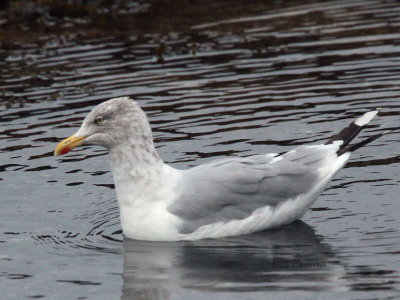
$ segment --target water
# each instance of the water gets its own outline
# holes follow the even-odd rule
[[[22,43],[1,49],[0,175],[0,283],[3,299],[43,298],[60,299],[260,299],[394,299],[400,298],[400,270],[399,133],[392,133],[360,150],[301,221],[278,229],[247,236],[191,242],[158,243],[124,240],[120,229],[118,210],[105,150],[94,147],[83,147],[61,158],[53,158],[52,153],[57,142],[75,131],[86,114],[96,104],[116,96],[130,96],[136,99],[148,114],[153,128],[158,152],[165,161],[177,168],[185,168],[227,156],[287,151],[300,144],[322,143],[361,113],[382,106],[382,112],[361,136],[367,137],[386,128],[398,128],[400,105],[400,45],[400,7],[396,1],[337,1],[300,3],[292,1],[285,4],[277,2],[245,11],[239,16],[225,16],[211,22],[195,21],[190,30],[171,31],[167,34],[116,35],[104,33],[99,37],[80,36],[67,33],[58,39],[52,34],[44,35],[39,41]]]

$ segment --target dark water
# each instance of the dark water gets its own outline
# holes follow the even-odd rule
[[[387,128],[397,128],[400,120],[400,6],[398,1],[341,1],[300,4],[292,1],[275,5],[273,9],[262,7],[248,16],[222,19],[218,22],[197,24],[187,33],[173,32],[163,36],[153,34],[125,37],[78,38],[71,33],[59,38],[49,34],[39,43],[25,43],[11,49],[1,49],[0,176],[0,285],[2,299],[44,298],[61,299],[299,299],[400,299],[400,203],[399,198],[400,134],[392,133],[360,150],[302,220],[285,227],[248,236],[192,242],[158,243],[123,240],[120,228],[118,210],[105,150],[85,146],[57,160],[51,155],[58,140],[73,133],[87,113],[97,103],[118,96],[130,96],[136,99],[148,114],[153,127],[158,151],[165,161],[178,168],[184,168],[225,156],[285,151],[301,144],[321,143],[363,112],[379,107],[384,109],[362,136],[368,136]]]

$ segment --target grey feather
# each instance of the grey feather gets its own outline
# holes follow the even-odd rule
[[[256,209],[267,206],[273,207],[285,200],[294,198],[309,191],[321,178],[318,172],[319,166],[324,166],[324,162],[327,156],[336,154],[338,146],[334,145],[323,145],[319,146],[306,146],[297,148],[281,156],[269,155],[258,155],[245,158],[238,158],[226,159],[206,164],[187,170],[179,183],[179,198],[167,209],[172,213],[178,216],[184,220],[183,224],[180,229],[181,233],[191,233],[201,226],[217,222],[224,222],[236,219],[243,219],[251,215]]]

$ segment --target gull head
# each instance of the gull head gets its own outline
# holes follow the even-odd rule
[[[110,150],[117,146],[126,144],[134,140],[142,140],[140,139],[152,140],[152,135],[150,125],[144,112],[135,101],[128,97],[121,97],[112,99],[102,103],[93,108],[91,112],[87,115],[78,131],[76,133],[60,142],[55,149],[54,154],[56,156],[62,155],[83,144],[98,145],[102,146]]]

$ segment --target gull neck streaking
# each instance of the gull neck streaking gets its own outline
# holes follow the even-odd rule
[[[165,164],[158,155],[154,146],[151,128],[146,115],[136,102],[127,97],[111,99],[98,105],[86,116],[78,132],[58,144],[54,153],[56,156],[65,154],[74,148],[84,144],[101,145],[110,151],[111,165],[120,211],[121,225],[125,236],[132,239],[165,241],[166,240],[191,240],[205,238],[216,238],[250,233],[287,224],[302,217],[328,185],[337,172],[347,163],[352,152],[383,135],[379,134],[355,144],[350,144],[360,131],[369,123],[379,110],[367,112],[322,145],[301,146],[281,155],[275,154],[256,155],[244,158],[227,158],[184,170],[175,169]]]

